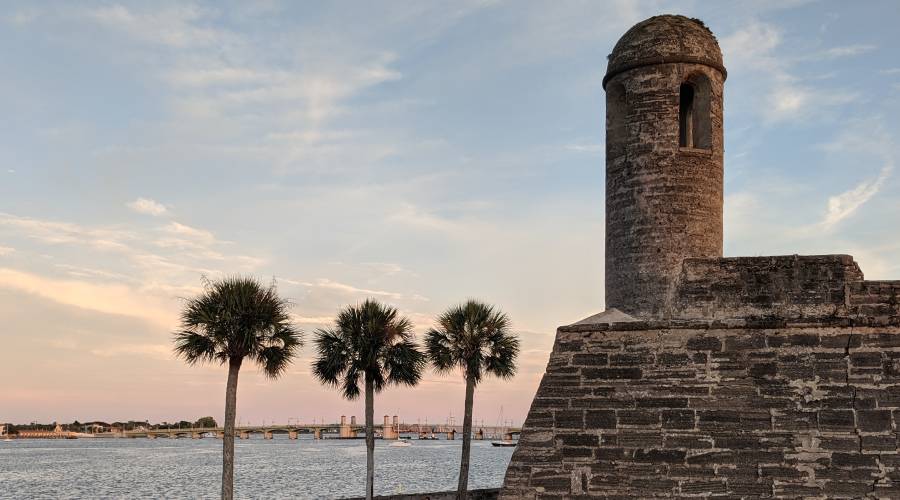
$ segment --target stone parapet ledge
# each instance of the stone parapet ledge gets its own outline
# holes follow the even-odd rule
[[[680,319],[639,321],[620,323],[574,324],[559,327],[557,332],[641,331],[679,330],[752,329],[823,327],[895,327],[900,326],[900,316],[879,316],[875,317],[855,316],[853,317],[835,317],[799,318],[795,320],[773,317],[765,317],[722,320],[684,320]]]
[[[437,492],[429,493],[416,493],[375,496],[374,499],[379,500],[457,500],[455,489],[454,491]],[[488,489],[475,489],[468,492],[468,500],[494,500],[498,498],[499,494],[499,488],[492,488]],[[365,500],[365,497],[353,497],[342,500]]]

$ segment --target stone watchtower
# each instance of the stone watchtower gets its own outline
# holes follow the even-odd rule
[[[609,57],[607,73],[603,81],[606,97],[606,305],[637,317],[670,315],[673,288],[683,260],[689,257],[721,257],[723,248],[723,87],[726,75],[721,52],[714,36],[701,21],[678,16],[658,16],[634,25],[618,42]]]
[[[508,469],[501,494],[504,499],[695,497],[764,498],[900,498],[900,281],[867,281],[851,255],[723,257],[723,89],[726,73],[716,39],[701,21],[667,14],[651,18],[632,27],[614,47],[603,83],[607,99],[606,228],[606,311],[558,329],[553,350]]]

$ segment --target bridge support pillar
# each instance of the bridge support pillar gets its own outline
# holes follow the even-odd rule
[[[217,432],[216,433],[216,437],[219,439],[223,439],[224,437],[224,431],[219,431]]]
[[[484,431],[483,429],[479,429],[475,434],[474,439],[479,440],[483,440],[484,438]]]
[[[249,436],[249,432],[245,431],[241,431],[239,435],[239,438],[242,439],[249,439],[250,435]]]
[[[269,440],[273,439],[273,433],[270,431],[265,431],[264,434],[264,439]]]
[[[451,429],[447,434],[447,439],[450,440],[455,440],[456,434],[456,433],[455,429]]]
[[[298,432],[296,431],[289,431],[288,436],[290,440],[297,440],[298,438]]]
[[[202,434],[198,432],[192,432],[191,434],[191,438],[194,439],[200,439],[202,438]]]
[[[146,436],[149,439],[157,439],[157,435],[148,433]]]
[[[505,433],[503,436],[503,440],[507,441],[511,441],[513,438],[513,437],[512,433]]]
[[[400,438],[394,425],[392,425],[390,420],[390,416],[386,415],[384,417],[384,422],[382,428],[382,438],[386,440],[391,440]]]
[[[322,438],[322,430],[318,428],[314,429],[314,439],[317,440],[321,440]]]

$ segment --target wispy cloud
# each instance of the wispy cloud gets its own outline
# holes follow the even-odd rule
[[[18,216],[0,213],[0,234],[29,238],[52,248],[31,250],[30,254],[49,252],[61,260],[53,264],[53,268],[69,278],[85,283],[99,286],[116,285],[131,290],[136,294],[167,299],[195,294],[200,275],[215,277],[231,272],[252,272],[264,263],[264,259],[234,252],[230,243],[220,240],[210,231],[173,221],[161,227],[151,228],[133,227],[127,230],[111,227],[98,227]],[[106,253],[102,258],[98,258],[97,250]]]
[[[160,216],[165,214],[169,211],[166,206],[154,200],[146,198],[139,198],[127,204],[128,208],[138,213],[155,216]]]
[[[339,292],[346,295],[361,297],[365,297],[369,296],[376,297],[383,297],[395,300],[401,300],[408,297],[402,293],[374,289],[362,288],[335,281],[325,278],[321,278],[312,282],[308,282],[288,280],[281,280],[287,283],[311,288],[326,289]],[[416,296],[420,300],[428,300],[423,297]]]
[[[830,59],[842,57],[856,56],[876,49],[877,45],[865,44],[854,44],[852,45],[842,46],[829,48],[822,52],[822,56]]]
[[[221,43],[226,36],[226,32],[222,30],[200,25],[204,18],[211,15],[211,11],[194,6],[181,6],[169,7],[154,11],[139,12],[121,5],[111,5],[92,10],[87,13],[88,17],[102,25],[144,42],[152,44],[160,44],[176,48],[182,48],[199,45],[210,46]]]
[[[364,59],[359,55],[348,56],[348,60],[338,60],[310,68],[274,68],[224,65],[214,55],[202,56],[200,61],[185,61],[190,67],[178,67],[166,72],[163,78],[177,90],[174,109],[186,116],[196,118],[247,115],[257,121],[260,107],[271,107],[271,122],[276,123],[301,112],[308,124],[321,127],[323,121],[340,116],[345,110],[341,104],[364,89],[386,82],[398,80],[403,76],[390,66],[394,59],[392,54],[370,54]],[[321,128],[311,128],[312,133],[321,133]],[[291,103],[294,108],[283,108]]]
[[[173,221],[162,228],[164,232],[178,237],[185,238],[193,244],[207,245],[211,245],[217,242],[215,236],[209,231],[196,228]]]
[[[14,248],[5,246],[0,246],[0,256],[3,256],[12,254],[15,250]]]
[[[327,325],[334,322],[335,316],[311,316],[291,315],[292,320],[297,323],[302,324]]]
[[[95,356],[108,358],[126,356],[143,356],[166,360],[174,358],[172,347],[166,344],[129,344],[121,345],[94,348],[89,351]]]
[[[372,270],[383,276],[391,276],[403,273],[414,275],[416,274],[397,263],[385,262],[361,262],[359,265]]]
[[[400,223],[406,225],[428,230],[442,232],[452,234],[457,234],[465,229],[453,221],[439,216],[423,208],[411,203],[403,203],[401,207],[388,216],[388,221]]]
[[[797,119],[807,115],[806,113],[820,107],[841,105],[850,103],[858,99],[858,94],[850,92],[833,91],[825,92],[786,82],[775,87],[774,100],[774,106],[769,110],[768,119],[775,121]]]
[[[837,224],[853,215],[861,206],[867,202],[879,192],[892,172],[893,166],[889,165],[882,168],[878,176],[872,179],[861,182],[857,186],[850,190],[831,197],[828,200],[826,213],[819,225],[825,229],[831,229]]]
[[[167,300],[149,296],[125,285],[115,284],[98,284],[76,280],[64,280],[46,277],[9,268],[0,268],[0,287],[35,295],[62,304],[107,314],[131,316],[145,320],[168,330],[176,324],[177,319],[172,306]]]
[[[866,203],[879,193],[893,173],[896,153],[896,143],[892,136],[885,128],[881,119],[877,117],[860,119],[847,122],[847,126],[834,140],[818,145],[822,150],[832,155],[845,155],[857,161],[861,158],[875,158],[883,164],[877,176],[858,183],[854,188],[829,198],[827,202],[827,208],[819,226],[825,229],[830,229],[856,212]]]
[[[778,65],[771,52],[781,43],[781,34],[775,26],[757,21],[751,22],[729,35],[722,38],[720,42],[725,60],[729,65],[744,68],[748,67],[754,64],[763,64],[765,69],[775,69]]]
[[[765,84],[766,92],[758,96],[766,102],[756,108],[767,122],[803,120],[830,107],[843,105],[858,100],[860,95],[850,90],[815,87],[812,81],[804,81],[791,70],[791,60],[780,54],[778,49],[782,46],[782,35],[780,30],[773,25],[754,20],[720,40],[728,70],[739,75],[746,74],[745,78],[761,79]],[[820,58],[825,57],[832,58],[859,54],[875,48],[868,45],[851,45],[829,49],[816,55]]]
[[[197,87],[197,88],[257,83],[261,83],[278,75],[267,72],[244,67],[237,67],[222,65],[211,65],[205,68],[187,67],[175,68],[164,74],[164,79],[173,86],[180,87]]]
[[[0,225],[15,229],[30,238],[52,244],[58,244],[75,243],[88,245],[101,250],[110,250],[121,251],[129,249],[127,242],[134,239],[134,233],[128,230],[117,228],[92,228],[72,223],[44,220],[17,216],[5,213],[0,213]]]
[[[132,278],[123,274],[90,267],[86,267],[60,263],[56,263],[54,267],[63,270],[66,274],[75,278],[89,279],[98,278],[125,282],[132,281]]]
[[[605,144],[595,143],[576,143],[564,146],[566,150],[582,153],[596,153],[603,152],[605,148]]]
[[[264,163],[277,172],[344,169],[349,165],[364,165],[388,156],[397,150],[390,142],[379,138],[376,143],[362,141],[334,122],[357,112],[346,103],[366,90],[384,83],[396,81],[404,76],[395,68],[396,56],[393,52],[358,42],[349,37],[324,41],[314,32],[303,30],[281,37],[262,37],[223,28],[221,13],[216,9],[187,6],[152,9],[115,5],[90,10],[86,16],[118,37],[137,43],[137,49],[126,43],[124,50],[132,50],[136,58],[142,59],[148,49],[176,49],[165,57],[155,57],[138,71],[142,76],[160,81],[168,87],[162,96],[168,115],[157,129],[177,144],[207,144],[215,154],[243,155],[252,160]],[[260,57],[259,54],[295,54],[291,57]]]

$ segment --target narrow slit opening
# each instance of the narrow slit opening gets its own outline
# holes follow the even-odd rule
[[[691,84],[685,83],[680,86],[679,123],[679,147],[694,147],[694,101],[695,93],[694,88]]]

